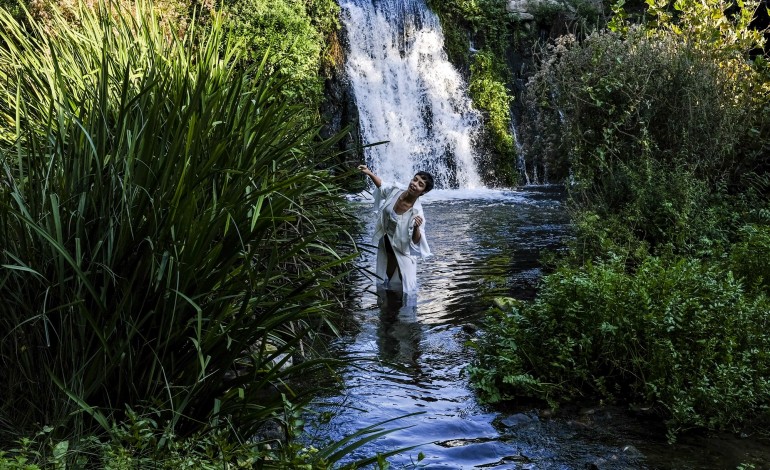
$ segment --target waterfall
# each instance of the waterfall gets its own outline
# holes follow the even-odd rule
[[[475,150],[475,139],[480,126],[480,116],[472,107],[463,78],[448,60],[443,48],[443,35],[438,18],[427,6],[424,0],[340,0],[342,19],[346,29],[349,48],[345,67],[352,86],[358,108],[362,141],[366,144],[388,141],[365,149],[366,161],[372,170],[386,181],[406,183],[416,171],[425,170],[433,173],[437,188],[475,188],[483,186],[476,167],[478,157]]]

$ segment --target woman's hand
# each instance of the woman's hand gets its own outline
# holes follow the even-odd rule
[[[362,164],[357,166],[357,169],[370,178],[377,188],[381,187],[382,181],[382,180],[371,171],[366,165]]]
[[[423,224],[424,220],[421,216],[417,216],[412,220],[414,220],[412,236],[412,242],[416,244],[420,242],[421,238],[421,234],[420,227]]]

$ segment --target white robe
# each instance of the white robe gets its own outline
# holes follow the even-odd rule
[[[418,256],[424,258],[431,255],[425,232],[425,218],[419,198],[410,209],[400,215],[396,215],[397,224],[394,232],[390,237],[391,244],[394,250],[401,275],[401,285],[404,292],[417,292],[417,281],[416,276]],[[372,241],[378,248],[377,255],[376,274],[388,286],[390,281],[387,277],[387,255],[384,237],[386,233],[386,225],[390,216],[390,212],[398,197],[404,191],[393,185],[382,183],[380,188],[376,188],[374,192],[374,203],[377,217]],[[414,219],[417,215],[423,218],[423,223],[420,228],[421,232],[420,241],[416,244],[411,240],[414,228]]]

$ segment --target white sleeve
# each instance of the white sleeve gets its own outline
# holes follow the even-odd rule
[[[421,211],[414,216],[420,215],[423,219],[423,223],[420,228],[421,232],[421,237],[419,242],[415,244],[412,239],[413,229],[414,231],[413,221],[414,217],[410,218],[408,231],[409,235],[410,253],[413,256],[418,256],[425,258],[432,256],[427,240],[426,233],[426,224],[424,215]]]
[[[382,182],[380,187],[376,187],[373,193],[374,203],[374,211],[378,213],[381,209],[381,205],[388,199],[393,190],[397,189],[395,185],[386,182]]]

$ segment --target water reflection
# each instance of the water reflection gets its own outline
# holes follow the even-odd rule
[[[734,468],[741,462],[714,453],[718,447],[735,446],[737,456],[755,462],[770,452],[765,447],[750,449],[744,441],[697,442],[672,448],[665,443],[664,433],[624,417],[620,411],[604,408],[575,411],[563,418],[540,419],[536,413],[504,414],[479,406],[463,371],[473,359],[474,351],[465,345],[476,338],[467,326],[479,321],[496,296],[532,297],[541,274],[538,260],[544,250],[558,249],[568,232],[567,219],[559,194],[542,188],[531,188],[525,193],[501,195],[496,199],[470,200],[446,197],[423,201],[433,257],[418,263],[419,294],[405,297],[397,291],[374,290],[375,277],[363,275],[357,279],[348,313],[355,326],[339,344],[340,357],[367,359],[362,363],[341,371],[345,386],[324,398],[317,411],[333,410],[333,416],[328,422],[316,423],[309,417],[309,427],[319,441],[340,440],[362,428],[387,420],[407,416],[392,425],[405,427],[358,449],[350,459],[369,457],[378,453],[424,443],[421,447],[388,459],[393,468],[413,468],[419,451],[426,455],[420,469],[563,469],[586,468],[617,469],[711,469]],[[374,266],[374,253],[360,259],[365,271]],[[370,221],[370,204],[361,205],[362,220]],[[370,224],[360,236],[366,241],[373,230]]]
[[[493,423],[498,414],[478,407],[463,370],[473,358],[473,351],[465,345],[472,337],[474,328],[467,328],[478,322],[497,296],[516,295],[534,285],[540,275],[537,258],[542,250],[558,247],[568,229],[559,194],[532,190],[526,193],[507,192],[480,199],[466,199],[431,191],[423,205],[428,222],[427,235],[434,256],[418,262],[418,293],[414,295],[380,289],[372,272],[375,264],[375,251],[368,252],[360,259],[361,275],[357,280],[349,310],[353,326],[340,344],[340,356],[366,359],[362,363],[341,372],[346,386],[322,400],[326,403],[317,410],[344,408],[328,422],[308,426],[319,439],[341,439],[361,428],[389,419],[410,416],[393,424],[403,428],[361,448],[351,458],[374,455],[378,452],[425,443],[421,448],[389,459],[394,468],[409,467],[420,450],[426,455],[425,468],[470,468],[492,464],[504,457],[522,454],[521,442],[504,437]],[[373,231],[370,202],[361,201],[361,219],[365,225],[360,237],[365,244]]]
[[[380,286],[377,291],[377,304],[380,312],[379,319],[379,326],[377,332],[377,341],[380,358],[385,361],[403,365],[417,367],[420,356],[420,343],[422,339],[422,329],[417,320],[417,300],[416,295],[394,290],[386,290]]]

